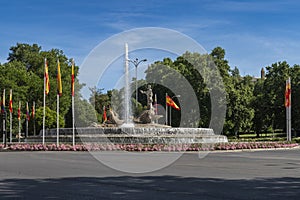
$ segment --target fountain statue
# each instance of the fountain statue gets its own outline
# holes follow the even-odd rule
[[[146,94],[147,98],[147,106],[148,110],[152,110],[153,108],[152,104],[153,102],[153,95],[151,85],[148,85],[148,87],[147,91],[140,90],[140,91],[142,94]]]
[[[137,123],[148,124],[154,124],[154,120],[155,121],[160,118],[164,116],[160,115],[157,115],[154,110],[153,103],[153,94],[152,90],[151,85],[148,85],[148,89],[145,91],[141,90],[139,91],[143,94],[146,94],[147,98],[147,110],[143,111],[142,113],[135,122]]]

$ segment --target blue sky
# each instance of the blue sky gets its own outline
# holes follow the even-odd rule
[[[29,0],[23,1],[12,0],[0,2],[0,40],[1,44],[0,53],[0,62],[5,63],[9,52],[9,48],[18,42],[25,43],[37,43],[45,50],[56,48],[62,49],[67,56],[75,59],[79,66],[91,50],[101,42],[115,34],[134,28],[149,27],[159,27],[173,29],[189,36],[198,42],[209,52],[216,46],[222,46],[226,51],[226,57],[231,67],[238,66],[242,75],[249,74],[255,76],[259,76],[261,68],[275,62],[285,60],[290,64],[300,64],[300,39],[300,16],[299,12],[300,6],[299,1],[259,0],[235,1],[216,0],[212,1],[206,0],[162,0],[132,1],[112,0],[106,1],[88,0]]]

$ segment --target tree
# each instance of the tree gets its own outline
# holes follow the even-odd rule
[[[131,102],[135,118],[146,108],[147,102],[145,95],[140,94],[136,108],[135,95],[140,89],[145,90],[149,82],[152,87],[153,93],[157,95],[158,104],[165,106],[165,96],[167,92],[169,96],[181,95],[181,98],[174,98],[175,103],[184,109],[180,111],[172,109],[172,126],[197,127],[212,127],[216,123],[222,124],[222,120],[216,116],[212,116],[212,109],[221,110],[227,105],[226,116],[223,132],[227,134],[246,132],[253,130],[258,134],[265,130],[285,129],[285,111],[284,102],[285,82],[290,75],[292,86],[292,126],[296,129],[300,129],[300,80],[300,66],[295,64],[292,68],[286,61],[274,63],[270,66],[266,66],[266,79],[256,79],[250,76],[241,77],[238,67],[231,69],[225,57],[226,53],[222,47],[215,47],[210,54],[203,54],[186,52],[174,60],[165,57],[162,61],[157,61],[150,65],[146,71],[146,80],[138,80],[139,90],[133,92]],[[41,110],[43,106],[44,58],[48,60],[50,83],[51,87],[46,102],[49,121],[48,128],[53,127],[56,122],[56,84],[57,58],[60,62],[63,87],[63,94],[60,98],[60,114],[61,128],[64,124],[68,127],[72,126],[71,91],[71,61],[62,50],[56,49],[45,51],[37,44],[31,44],[18,43],[11,47],[8,58],[8,62],[0,65],[0,90],[6,89],[6,98],[8,99],[9,89],[13,89],[13,119],[17,118],[18,101],[22,101],[22,123],[24,124],[25,105],[27,101],[32,108],[32,102],[36,101],[36,122],[41,129]],[[83,85],[75,78],[76,91],[75,100],[76,126],[87,126],[102,119],[103,106],[111,105],[118,114],[123,113],[123,104],[124,88],[103,93],[103,89],[91,88],[92,95],[88,101],[83,99],[79,92]],[[18,121],[13,121],[14,133],[17,129]],[[131,88],[135,88],[135,78],[131,83]],[[221,94],[217,98],[212,95],[217,93]],[[75,66],[76,75],[79,67]],[[196,102],[190,101],[195,96]],[[218,70],[210,70],[214,68]]]
[[[252,81],[252,77],[250,76],[246,76],[242,78],[237,78],[233,77],[234,81],[234,90],[232,90],[233,93],[230,99],[230,101],[229,105],[232,109],[232,118],[234,126],[232,131],[235,133],[240,132],[250,132],[253,126],[254,109],[251,106],[254,98],[253,95],[254,84]]]
[[[29,86],[30,91],[30,96],[28,95],[28,100],[37,102],[37,107],[42,106],[43,94],[44,65],[44,58],[47,58],[49,70],[50,84],[50,92],[48,96],[46,101],[47,105],[52,110],[56,110],[56,106],[57,82],[56,84],[57,61],[59,58],[61,69],[61,73],[63,89],[63,94],[60,98],[60,113],[64,116],[68,112],[71,102],[71,84],[71,60],[67,58],[64,54],[62,50],[56,49],[52,49],[48,51],[41,51],[42,48],[36,44],[31,45],[27,44],[17,43],[17,45],[10,48],[8,60],[11,65],[10,66],[20,67],[21,66],[25,67],[28,74],[32,77]],[[78,67],[75,67],[75,74],[78,70]]]
[[[235,91],[234,79],[238,79],[235,81],[237,82],[239,78],[239,74],[233,74],[235,77],[232,78],[230,75],[230,67],[227,60],[225,58],[225,51],[222,47],[217,47],[212,50],[212,51],[210,55],[212,56],[214,64],[215,64],[219,71],[222,78],[222,79],[226,93],[226,95],[225,93],[226,99],[224,103],[227,107],[226,114],[226,118],[224,123],[223,132],[223,133],[227,134],[231,134],[236,131],[234,130],[239,128],[235,123],[234,118],[236,118],[236,116],[234,116],[234,107],[238,105],[234,102],[237,100],[237,91]],[[238,72],[235,69],[236,73]],[[218,88],[217,86],[214,87]]]
[[[71,59],[68,59],[64,54],[62,50],[56,49],[52,49],[48,51],[42,51],[42,48],[36,44],[29,44],[17,43],[17,45],[10,48],[8,62],[0,66],[1,67],[0,82],[0,88],[7,89],[13,89],[14,110],[17,110],[18,102],[21,101],[23,106],[28,101],[30,108],[35,100],[37,109],[43,107],[44,83],[44,58],[47,58],[49,68],[50,92],[46,98],[46,105],[51,111],[56,111],[56,107],[57,85],[56,81],[57,63],[58,58],[60,62],[63,89],[63,93],[60,99],[60,115],[64,117],[60,120],[64,120],[67,116],[71,107]],[[76,91],[78,91],[81,87],[77,79],[75,79]],[[75,65],[75,75],[78,71],[78,67]],[[14,117],[16,116],[16,112],[14,112]]]
[[[285,125],[285,114],[284,99],[285,87],[285,83],[290,73],[290,67],[286,61],[282,61],[284,62],[279,62],[275,63],[270,66],[266,67],[267,72],[266,73],[266,78],[264,82],[264,92],[263,96],[266,102],[264,111],[265,119],[265,127],[271,127],[273,130],[278,129],[284,129]]]
[[[172,126],[179,126],[179,122],[182,122],[181,126],[194,127],[208,127],[210,123],[211,105],[210,92],[214,90],[216,91],[221,88],[219,84],[218,77],[214,75],[210,69],[211,59],[209,54],[200,55],[199,53],[193,53],[187,52],[180,56],[174,61],[168,58],[163,59],[163,61],[158,61],[151,65],[149,67],[146,71],[146,78],[147,82],[155,83],[153,90],[157,91],[158,101],[160,104],[165,105],[165,96],[166,92],[171,97],[175,95],[181,95],[180,100],[181,101],[175,100],[177,104],[185,104],[184,107],[185,111],[180,112],[176,111],[173,111],[172,116]],[[194,93],[196,100],[190,100]],[[209,88],[207,87],[207,83],[209,83]]]
[[[21,63],[17,61],[13,61],[13,62],[0,65],[0,89],[1,87],[0,96],[2,100],[2,93],[5,88],[6,90],[6,109],[8,113],[9,90],[12,89],[13,95],[13,119],[17,119],[17,112],[19,101],[21,101],[23,105],[22,108],[22,112],[26,113],[25,106],[26,102],[32,103],[30,96],[29,97],[31,85],[36,77],[33,73],[28,73],[24,65],[22,67],[22,63]],[[13,132],[18,132],[18,122],[17,120],[13,120]],[[22,116],[22,119],[25,119],[25,117]]]
[[[224,49],[220,47],[217,47],[213,49],[210,55],[212,56],[216,66],[217,66],[220,72],[221,77],[222,77],[225,84],[227,84],[229,80],[228,81],[230,74],[229,76],[230,68],[230,67],[227,60],[225,58],[225,51]]]
[[[46,107],[45,110],[45,126],[47,129],[56,128],[57,124],[57,113],[49,108],[50,107]],[[43,125],[43,108],[41,108],[41,107],[36,110],[36,112],[37,130],[41,130]],[[59,125],[60,127],[64,127],[64,120],[61,114],[59,117]]]
[[[21,62],[25,65],[28,70],[35,70],[37,66],[42,66],[39,64],[41,64],[43,60],[41,56],[40,55],[41,51],[41,47],[36,44],[31,45],[22,43],[17,43],[17,45],[10,48],[10,51],[8,59],[9,62],[17,61]]]
[[[106,109],[110,104],[111,100],[109,95],[108,94],[108,93],[105,94],[101,91],[105,90],[103,88],[101,89],[97,89],[95,86],[94,88],[90,88],[90,90],[92,93],[90,99],[89,97],[89,102],[93,105],[95,109],[98,114],[98,121],[102,121],[104,111],[103,109],[105,105]]]
[[[98,122],[97,118],[96,111],[94,108],[87,100],[83,99],[75,98],[75,106],[76,104],[75,111],[75,126],[78,127],[85,127],[89,126],[93,123],[97,123]]]
[[[259,136],[259,134],[263,131],[261,130],[266,130],[266,121],[268,121],[265,114],[267,112],[265,112],[268,103],[264,97],[265,96],[264,87],[264,79],[261,79],[256,82],[254,87],[253,94],[254,98],[251,106],[254,110],[253,124],[253,128],[257,135],[258,138]]]
[[[299,105],[300,99],[300,65],[294,65],[290,70],[291,81],[292,89],[292,111],[292,125],[293,129],[299,131],[300,129],[300,103]]]

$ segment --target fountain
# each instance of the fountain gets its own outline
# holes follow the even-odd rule
[[[79,139],[84,143],[88,143],[92,142],[103,143],[134,144],[181,144],[206,143],[228,142],[227,137],[223,135],[215,135],[213,129],[207,128],[184,128],[180,127],[176,128],[165,125],[153,123],[158,119],[164,116],[155,114],[153,106],[153,95],[151,86],[149,84],[146,91],[139,91],[147,96],[147,110],[143,111],[141,115],[136,119],[132,121],[130,103],[130,92],[128,56],[128,46],[126,42],[125,47],[125,57],[124,66],[125,70],[124,103],[124,108],[123,119],[119,118],[118,114],[114,112],[111,108],[108,111],[111,117],[110,124],[94,124],[90,127],[82,128],[76,128],[77,136],[77,143]],[[60,130],[60,141],[71,142],[72,129],[65,128]],[[46,132],[47,136],[47,142],[50,142],[52,137],[56,139],[56,129],[51,129]]]
[[[131,114],[130,101],[130,94],[129,77],[129,69],[128,60],[129,62],[128,55],[128,45],[126,42],[125,47],[125,57],[124,61],[125,65],[125,77],[124,94],[124,123],[120,126],[123,127],[134,127],[134,125],[131,120],[130,118]]]
[[[131,120],[130,97],[131,96],[130,89],[128,63],[128,46],[126,42],[125,47],[125,67],[124,106],[123,120],[119,119],[117,114],[113,110],[109,110],[111,116],[116,125],[115,127],[96,127],[83,130],[79,128],[78,133],[87,136],[87,132],[89,132],[90,137],[85,137],[84,142],[96,142],[104,143],[108,141],[115,143],[120,143],[135,144],[139,143],[144,144],[181,144],[206,143],[227,142],[226,136],[214,134],[213,129],[205,128],[175,128],[165,125],[154,123],[155,121],[164,116],[155,114],[153,106],[153,95],[151,85],[148,85],[147,91],[139,91],[147,96],[147,110],[143,111],[139,117],[133,121]]]

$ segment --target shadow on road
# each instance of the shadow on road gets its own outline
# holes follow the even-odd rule
[[[241,180],[232,180],[209,178],[184,178],[173,176],[145,176],[141,177],[125,176],[120,177],[113,177],[95,178],[83,177],[71,178],[49,179],[6,179],[0,181],[0,199],[141,199],[145,200],[168,199],[179,199],[181,200],[190,199],[273,199],[271,200],[285,198],[290,199],[300,199],[300,178],[280,178]]]

